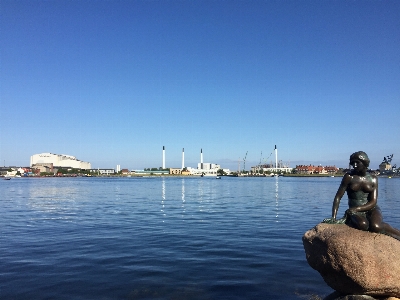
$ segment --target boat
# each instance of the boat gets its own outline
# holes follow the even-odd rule
[[[221,176],[217,176],[216,179],[221,179]]]
[[[5,177],[2,179],[7,180],[11,180],[11,177]]]

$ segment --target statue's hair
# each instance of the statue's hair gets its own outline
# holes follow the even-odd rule
[[[370,159],[369,159],[367,154],[365,152],[361,151],[358,151],[354,153],[350,156],[350,164],[353,159],[357,159],[361,161],[362,162],[364,166],[368,168],[370,163]]]

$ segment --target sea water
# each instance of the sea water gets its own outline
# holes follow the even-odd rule
[[[331,215],[332,201],[342,178],[296,178],[292,177],[234,178],[223,177],[220,181],[213,178],[174,177],[122,178],[100,178],[15,178],[8,181],[0,179],[0,299],[9,299],[308,299],[325,296],[334,291],[325,284],[320,275],[307,264],[301,236],[309,229]],[[400,205],[398,197],[400,193],[400,178],[379,178],[379,202],[386,222],[400,229]],[[338,216],[342,215],[347,206],[346,195],[342,200]]]

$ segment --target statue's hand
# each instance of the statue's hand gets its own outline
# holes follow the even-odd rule
[[[334,217],[330,218],[327,218],[322,221],[322,223],[335,224],[336,222],[336,218],[332,218]]]
[[[346,214],[349,215],[354,215],[356,212],[357,211],[352,208],[350,208],[346,210]]]
[[[346,213],[343,218],[339,219],[334,218],[334,217],[325,219],[321,222],[323,223],[332,224],[345,224],[346,222],[347,217]]]

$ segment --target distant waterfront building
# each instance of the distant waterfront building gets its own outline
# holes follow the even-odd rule
[[[399,175],[400,173],[400,169],[399,167],[398,169],[396,164],[392,165],[391,163],[393,158],[393,154],[390,155],[385,157],[384,158],[381,164],[379,164],[379,173],[377,174],[384,175]]]
[[[169,168],[169,174],[174,175],[181,175],[182,173],[182,169],[180,168]]]
[[[91,169],[91,163],[79,160],[75,157],[70,155],[61,155],[49,153],[42,153],[40,154],[35,154],[31,156],[30,161],[30,167],[37,165],[45,166],[47,164],[51,164],[55,168],[61,168],[84,169]]]
[[[300,174],[335,174],[337,173],[339,169],[335,166],[328,166],[322,167],[324,166],[305,165],[297,165],[295,169],[295,173]]]
[[[2,176],[6,175],[8,171],[10,168],[8,167],[0,167],[0,175]]]
[[[131,170],[132,175],[133,174],[140,175],[167,175],[171,172],[168,170]]]
[[[386,162],[382,162],[379,166],[379,171],[381,172],[390,171],[392,168],[391,164]]]
[[[281,160],[279,163],[278,161],[278,165],[276,168],[275,164],[267,164],[259,165],[252,167],[251,168],[251,172],[256,173],[291,173],[293,169],[287,165],[285,165]]]
[[[104,169],[96,168],[98,169],[91,169],[88,171],[92,174],[107,175],[114,175],[115,173],[115,169],[106,169],[102,168]]]
[[[44,172],[47,173],[54,173],[55,169],[54,171],[53,163],[38,163],[33,165],[35,172],[35,174],[40,175],[40,173]]]

